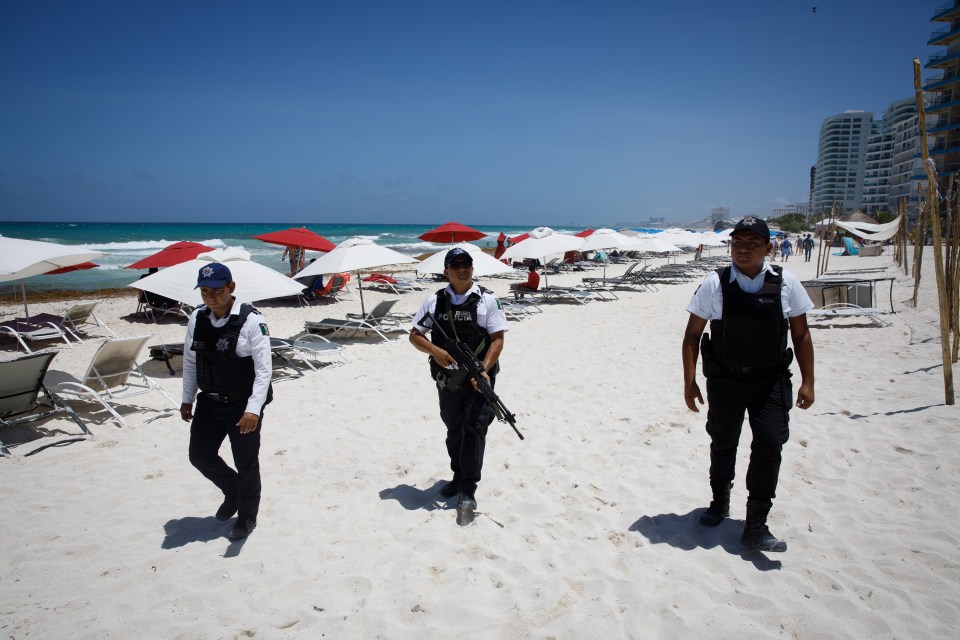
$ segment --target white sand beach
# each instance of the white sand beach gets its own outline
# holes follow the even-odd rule
[[[660,286],[657,292],[619,291],[619,301],[545,304],[543,314],[510,323],[496,391],[516,415],[523,442],[503,422],[491,424],[478,500],[481,514],[471,526],[460,527],[436,488],[449,474],[436,396],[424,356],[405,340],[345,339],[348,364],[275,382],[275,400],[266,408],[261,455],[263,495],[257,530],[242,543],[226,539],[230,526],[212,517],[222,496],[187,460],[188,425],[177,414],[147,422],[169,408],[158,393],[119,404],[131,427],[123,428],[92,405],[73,402],[95,437],[25,455],[80,431],[65,417],[2,432],[12,454],[0,460],[0,493],[5,514],[0,536],[0,630],[8,638],[771,638],[943,638],[960,636],[960,482],[958,409],[945,404],[931,260],[920,307],[908,307],[913,281],[893,266],[895,314],[886,328],[855,318],[815,324],[816,402],[809,411],[794,410],[770,527],[790,548],[781,555],[741,550],[749,432],[742,438],[731,518],[712,530],[697,525],[697,514],[709,501],[706,413],[693,414],[684,406],[680,349],[688,302],[699,281]],[[101,301],[96,312],[119,335],[157,334],[149,344],[182,341],[184,323],[131,321],[134,297]],[[306,306],[261,303],[273,336],[288,337],[303,330],[304,321],[359,311],[359,302]],[[81,376],[98,342],[92,340],[57,354],[50,368]],[[142,366],[179,402],[181,380],[143,353]],[[365,304],[399,296],[395,311],[413,312],[428,292],[396,295],[365,289]],[[888,267],[892,258],[830,257],[830,270]],[[803,279],[813,277],[814,266],[795,257],[786,266]],[[573,284],[592,272],[549,276],[550,284]],[[67,302],[31,304],[31,312],[63,312]],[[511,280],[487,278],[481,283],[504,296]],[[13,340],[3,339],[3,357],[15,357]],[[877,306],[887,306],[886,285],[880,285]]]

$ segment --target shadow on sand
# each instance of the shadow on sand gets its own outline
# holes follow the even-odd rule
[[[630,526],[629,530],[641,533],[653,544],[666,544],[680,549],[689,550],[697,548],[709,549],[720,547],[729,554],[739,556],[745,561],[752,562],[759,571],[778,570],[782,568],[782,562],[770,559],[760,551],[744,549],[740,542],[740,537],[743,527],[743,521],[727,519],[714,528],[701,526],[698,522],[699,515],[706,509],[700,508],[682,515],[671,513],[652,516],[643,516]]]
[[[193,542],[209,542],[221,539],[226,539],[228,533],[235,523],[235,519],[225,522],[219,521],[213,516],[205,517],[188,517],[177,519],[173,519],[164,524],[165,537],[160,548],[167,549],[173,549],[181,547]],[[239,554],[246,539],[230,540],[230,544],[224,553],[224,557],[235,557]]]
[[[440,496],[440,489],[447,483],[441,480],[435,482],[431,487],[424,489],[405,484],[398,485],[394,487],[381,490],[378,495],[383,500],[396,500],[404,509],[411,510],[424,509],[428,511],[440,509],[451,509],[456,508],[459,497],[455,496],[448,500]]]

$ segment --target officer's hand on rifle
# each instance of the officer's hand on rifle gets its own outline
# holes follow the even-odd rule
[[[442,367],[446,367],[457,364],[457,361],[445,350],[438,347],[430,351],[431,355],[436,364]]]
[[[488,384],[492,383],[491,382],[488,374],[486,371],[482,371],[480,375],[485,379]],[[471,382],[475,391],[481,392],[477,382],[475,379],[471,378]]]

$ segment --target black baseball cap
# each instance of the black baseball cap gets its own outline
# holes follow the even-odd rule
[[[742,231],[749,231],[760,235],[765,241],[769,242],[771,236],[770,231],[765,221],[759,218],[751,216],[748,216],[741,219],[735,226],[731,233],[731,237]]]
[[[448,268],[455,259],[462,256],[461,262],[465,262],[469,265],[473,265],[473,259],[469,252],[460,247],[455,247],[447,252],[444,261],[444,269]]]

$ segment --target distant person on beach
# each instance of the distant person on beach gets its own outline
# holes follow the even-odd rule
[[[204,304],[192,312],[187,326],[183,362],[182,420],[191,422],[189,461],[222,491],[224,498],[214,517],[225,522],[238,513],[237,521],[228,536],[233,539],[246,538],[256,527],[261,491],[259,460],[260,434],[264,407],[272,400],[271,377],[272,369],[270,339],[265,320],[252,305],[238,302],[233,295],[236,285],[227,266],[215,263],[200,268],[197,283]],[[229,436],[236,472],[218,454],[222,443]],[[197,404],[195,414],[193,408],[195,398]]]
[[[767,255],[771,258],[772,262],[776,262],[778,256],[780,252],[780,242],[778,238],[774,237],[770,245],[770,249]]]
[[[701,352],[709,406],[705,428],[711,439],[709,476],[713,496],[709,507],[698,518],[702,526],[715,527],[730,515],[730,495],[733,484],[737,449],[745,413],[748,417],[753,438],[746,478],[748,497],[741,543],[748,548],[766,551],[785,551],[788,544],[772,535],[766,523],[777,487],[782,447],[789,438],[788,422],[792,393],[790,365],[795,354],[802,375],[795,406],[806,410],[814,403],[814,351],[805,313],[814,306],[796,276],[764,261],[771,249],[770,232],[763,220],[747,216],[737,224],[732,235],[732,265],[707,274],[687,307],[689,317],[682,345],[685,403],[691,411],[699,412],[697,403],[704,404],[696,378],[696,360]],[[792,337],[793,351],[787,347],[787,333]],[[710,335],[702,335],[709,320]]]
[[[804,251],[805,262],[809,262],[811,259],[812,251],[815,245],[815,243],[812,237],[808,232],[802,242],[802,246]]]
[[[281,262],[289,256],[290,270],[290,276],[292,277],[304,268],[304,251],[302,247],[285,247],[281,257]]]
[[[537,271],[537,267],[535,262],[531,262],[528,267],[528,276],[527,281],[520,283],[514,283],[509,285],[510,290],[513,291],[515,298],[523,297],[524,293],[536,291],[539,287],[540,281],[540,277]]]
[[[781,245],[781,254],[783,262],[787,262],[792,252],[792,246],[789,237],[785,237]]]
[[[508,329],[507,320],[494,294],[473,282],[473,260],[469,253],[460,248],[453,248],[445,254],[444,271],[450,285],[426,298],[414,317],[409,340],[417,350],[429,354],[431,376],[437,383],[441,418],[447,429],[446,445],[453,477],[439,492],[446,498],[459,497],[457,522],[462,525],[472,521],[477,505],[475,494],[481,475],[487,430],[495,416],[494,409],[475,387],[473,381],[457,384],[454,380],[456,362],[446,349],[447,343],[440,331],[431,331],[435,322],[443,323],[444,332],[452,338],[465,342],[468,348],[473,350],[485,369],[483,374],[494,387],[505,333]]]

